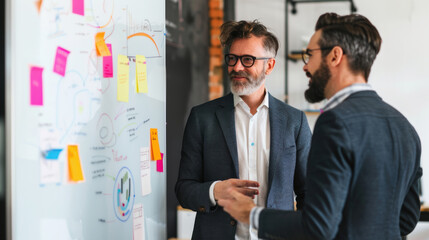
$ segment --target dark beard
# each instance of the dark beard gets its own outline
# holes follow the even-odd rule
[[[324,92],[326,86],[328,82],[331,77],[331,73],[325,61],[323,61],[320,66],[319,69],[316,70],[312,76],[309,72],[306,72],[307,76],[311,78],[311,82],[309,83],[309,87],[305,92],[305,96],[306,100],[310,103],[314,103],[319,102],[325,99]]]

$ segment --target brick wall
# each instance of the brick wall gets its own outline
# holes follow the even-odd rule
[[[209,99],[212,100],[223,96],[223,73],[222,67],[223,57],[221,45],[219,38],[220,32],[220,26],[224,23],[223,16],[224,18],[223,5],[223,0],[209,0],[209,7],[210,29],[210,46],[209,53],[210,57],[209,62]]]

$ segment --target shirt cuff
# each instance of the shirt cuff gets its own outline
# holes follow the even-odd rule
[[[261,212],[264,208],[265,207],[253,207],[250,213],[250,218],[249,220],[251,229],[253,229],[257,231],[259,227],[259,216]]]
[[[209,189],[209,196],[211,203],[212,206],[216,206],[217,204],[215,200],[214,193],[214,187],[216,183],[220,182],[221,181],[216,181],[212,183]]]

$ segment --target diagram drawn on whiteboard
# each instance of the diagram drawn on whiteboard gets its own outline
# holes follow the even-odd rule
[[[116,179],[114,186],[113,195],[113,202],[115,214],[118,219],[123,222],[127,221],[132,213],[135,197],[135,190],[134,180],[130,169],[126,167],[122,167],[118,173]]]

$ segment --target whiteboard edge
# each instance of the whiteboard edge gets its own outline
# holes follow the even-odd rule
[[[13,212],[12,208],[13,198],[13,187],[14,165],[12,160],[13,152],[12,124],[13,122],[12,96],[13,86],[12,75],[13,77],[13,58],[12,53],[13,37],[12,26],[13,22],[12,15],[13,5],[13,0],[5,0],[5,32],[6,30],[5,39],[5,84],[6,88],[5,97],[6,110],[5,119],[5,127],[6,137],[5,141],[6,149],[6,217],[6,237],[8,240],[12,240],[13,225]]]

